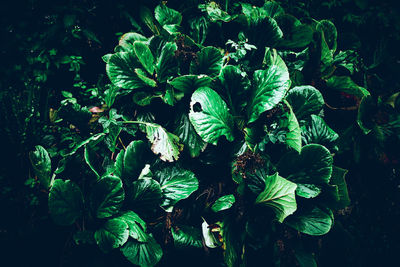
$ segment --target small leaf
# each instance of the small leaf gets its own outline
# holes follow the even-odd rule
[[[189,118],[198,135],[206,142],[216,145],[219,138],[224,134],[228,141],[233,141],[234,138],[233,133],[233,119],[227,109],[227,105],[215,91],[206,87],[202,87],[194,92],[191,99]]]
[[[110,252],[112,249],[117,248],[125,244],[128,239],[129,235],[128,227],[127,223],[123,220],[119,218],[115,218],[109,220],[105,222],[103,226],[95,232],[94,237],[97,244],[102,251],[106,253]]]
[[[137,41],[133,43],[133,50],[135,53],[140,62],[146,71],[151,75],[153,74],[154,70],[154,58],[149,48],[145,43],[140,41]]]
[[[159,262],[163,255],[163,252],[160,245],[156,241],[152,235],[149,235],[147,243],[142,243],[135,240],[130,240],[120,249],[124,256],[132,263],[139,266],[144,267],[148,267],[155,266]]]
[[[211,207],[211,209],[215,212],[217,212],[225,210],[230,208],[235,203],[235,199],[234,195],[230,194],[232,195],[226,195],[221,197],[217,199]]]
[[[122,182],[120,178],[113,176],[106,176],[98,181],[92,188],[91,200],[91,204],[92,210],[94,214],[97,218],[105,218],[109,217],[118,213],[121,207],[125,197],[124,190],[122,186]]]
[[[329,210],[326,212],[317,207],[308,208],[299,209],[296,213],[286,219],[285,223],[296,230],[309,235],[315,236],[319,236],[328,233],[331,228],[333,224],[333,213]]]
[[[264,191],[260,193],[257,197],[255,201],[256,204],[269,206],[273,209],[279,222],[282,222],[285,218],[291,214],[296,211],[297,207],[295,196],[296,184],[289,181],[281,177],[276,173],[273,175],[269,176],[262,170],[256,170],[255,174],[263,178],[265,183],[265,187]]]
[[[50,157],[48,153],[42,146],[38,145],[35,148],[36,150],[29,153],[29,158],[33,168],[34,172],[41,184],[45,189],[49,188],[52,182],[51,175],[51,161]]]
[[[70,225],[74,223],[81,215],[83,210],[83,196],[81,191],[79,187],[73,182],[69,180],[65,181],[60,179],[56,179],[53,184],[49,194],[48,204],[49,208],[50,215],[55,222],[60,225]]]
[[[218,49],[214,47],[209,46],[203,48],[198,52],[195,60],[191,62],[190,67],[190,72],[193,74],[203,74],[212,77],[218,76],[222,68],[223,61],[223,57],[221,53]]]

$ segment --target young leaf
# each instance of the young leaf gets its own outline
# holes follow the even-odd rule
[[[290,104],[298,120],[304,119],[312,114],[318,114],[322,108],[325,103],[322,94],[318,90],[311,86],[305,85],[307,86],[298,86],[291,89],[288,92],[286,99]]]
[[[125,244],[128,239],[129,235],[128,227],[127,223],[123,220],[119,218],[115,218],[109,220],[105,222],[103,226],[95,232],[94,237],[97,244],[102,251],[106,253],[111,251],[112,249],[117,248]]]
[[[152,75],[154,71],[154,58],[152,53],[148,46],[144,42],[138,41],[137,41],[133,43],[133,51],[135,52],[136,56],[137,57],[144,68],[150,75]]]
[[[76,219],[80,217],[82,213],[83,209],[83,196],[81,191],[79,187],[73,182],[69,180],[65,181],[60,179],[56,179],[53,184],[49,194],[48,204],[51,217],[57,224],[62,225],[70,225],[74,223]]]
[[[139,266],[146,267],[150,267],[154,266],[159,262],[163,255],[163,252],[160,245],[156,241],[152,235],[148,235],[148,240],[146,243],[142,243],[135,240],[130,240],[120,249],[124,256],[132,263]]]
[[[300,209],[294,214],[292,216],[288,217],[285,223],[296,230],[309,235],[315,236],[319,236],[328,233],[331,228],[333,224],[333,215],[330,210],[324,211],[317,207],[309,207]]]
[[[262,170],[256,170],[256,173],[253,175],[257,175],[264,179],[265,185],[265,189],[257,197],[255,201],[256,204],[269,206],[273,209],[276,215],[278,221],[281,222],[288,216],[296,211],[297,207],[295,196],[296,184],[289,181],[280,176],[276,173],[273,175],[269,176]]]
[[[230,194],[232,195],[226,195],[221,197],[217,199],[211,207],[211,209],[215,212],[217,212],[231,208],[234,203],[235,203],[235,199],[234,195]]]
[[[51,161],[50,157],[48,153],[42,146],[38,145],[34,148],[37,150],[29,152],[29,158],[33,168],[35,174],[38,179],[43,187],[47,190],[50,186],[52,181],[51,176]]]
[[[198,135],[206,142],[216,145],[219,138],[224,134],[228,141],[233,141],[234,138],[233,133],[233,118],[229,113],[226,104],[214,90],[203,86],[194,92],[191,99],[189,118]]]
[[[122,182],[120,178],[113,176],[106,176],[98,181],[92,188],[91,199],[91,205],[93,213],[97,218],[105,218],[109,217],[118,213],[123,203],[125,196],[124,190],[122,186]]]
[[[194,174],[190,171],[173,166],[175,167],[171,167],[165,168],[155,173],[155,178],[159,183],[161,187],[163,195],[163,201],[161,205],[163,207],[167,210],[172,210],[172,207],[180,200],[187,198],[191,194],[198,189],[198,181]]]
[[[196,60],[192,61],[190,65],[190,72],[193,74],[203,74],[212,77],[218,76],[222,68],[223,61],[223,57],[221,53],[218,49],[214,47],[209,46],[201,49],[201,51],[197,53],[197,57]]]

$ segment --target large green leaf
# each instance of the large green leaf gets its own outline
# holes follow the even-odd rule
[[[132,211],[126,211],[121,215],[117,218],[123,220],[127,225],[129,229],[129,236],[138,241],[143,242],[147,242],[148,238],[148,236],[146,232],[147,227],[145,221],[142,220],[139,216],[139,215]]]
[[[107,73],[109,78],[114,85],[121,88],[128,89],[132,90],[133,89],[141,88],[145,86],[144,82],[138,77],[135,71],[136,68],[140,67],[138,60],[133,52],[119,52],[110,56],[106,68]]]
[[[135,140],[130,143],[126,148],[126,150],[123,155],[123,170],[118,172],[122,174],[122,178],[126,181],[132,181],[138,178],[141,171],[145,165],[145,154],[147,146],[143,141],[139,140]],[[118,156],[117,159],[118,162]]]
[[[30,152],[29,154],[29,158],[33,168],[34,172],[40,183],[46,189],[50,187],[51,183],[51,160],[49,155],[47,151],[42,146],[38,145],[35,147],[35,151]]]
[[[228,141],[233,141],[234,138],[233,133],[233,119],[229,112],[226,104],[218,94],[213,90],[203,86],[194,92],[191,99],[189,118],[199,136],[206,142],[216,145],[219,138],[224,134]]]
[[[155,17],[156,19],[162,26],[174,24],[180,24],[182,20],[182,15],[177,11],[173,9],[169,8],[164,4],[159,4],[155,9]]]
[[[188,114],[182,113],[180,117],[176,123],[176,127],[174,132],[180,139],[184,146],[184,150],[186,150],[192,158],[199,156],[201,152],[205,150],[206,144],[202,139],[196,132],[194,128],[189,119]]]
[[[123,220],[119,218],[115,218],[109,220],[105,222],[103,226],[94,233],[94,237],[97,244],[102,251],[106,253],[111,251],[112,249],[117,248],[125,244],[128,239],[129,235],[128,224]]]
[[[348,171],[345,169],[340,168],[335,166],[333,166],[333,170],[331,179],[330,184],[333,185],[337,186],[338,190],[339,200],[334,204],[334,208],[341,209],[342,209],[350,205],[351,202],[349,196],[346,182],[345,177]]]
[[[147,243],[142,243],[135,240],[130,240],[120,249],[124,256],[132,263],[139,266],[144,267],[148,267],[155,266],[159,262],[163,255],[163,252],[160,245],[156,241],[152,235],[149,235]]]
[[[248,113],[249,123],[256,121],[260,115],[262,113],[275,107],[284,97],[286,93],[290,86],[289,72],[287,68],[280,65],[271,65],[265,70],[258,70],[254,72],[253,81],[253,90],[251,100],[248,107]]]
[[[302,145],[301,130],[297,119],[290,105],[285,101],[286,105],[289,109],[280,120],[279,126],[284,129],[287,129],[285,143],[290,147],[299,152],[301,151]]]
[[[124,201],[125,195],[121,179],[115,176],[106,176],[101,179],[93,186],[91,196],[91,205],[93,213],[97,218],[105,218],[109,217],[118,213]]]
[[[305,85],[307,86],[297,86],[289,90],[286,99],[290,104],[296,116],[299,120],[303,119],[312,114],[318,114],[322,108],[324,104],[324,100],[322,94],[318,90],[311,86]]]
[[[366,89],[362,87],[357,85],[349,76],[331,76],[326,82],[327,87],[330,89],[335,90],[340,92],[344,92],[358,97],[361,98],[370,94]]]
[[[198,52],[195,60],[191,62],[190,67],[190,72],[193,74],[204,74],[213,77],[218,76],[222,68],[223,61],[223,57],[221,53],[218,49],[214,47],[209,46],[203,48]]]
[[[138,78],[147,86],[152,87],[156,87],[157,85],[156,81],[148,77],[145,71],[139,68],[136,68],[135,70],[135,74],[136,72]]]
[[[298,231],[310,235],[315,236],[319,236],[328,233],[331,228],[333,224],[333,213],[329,210],[324,211],[317,207],[308,207],[300,209],[294,214],[286,219],[285,223]]]
[[[283,38],[278,45],[283,48],[288,49],[295,49],[302,48],[308,45],[313,39],[313,31],[311,27],[307,25],[303,24],[297,19],[291,15],[287,14],[283,14],[275,18],[279,26],[282,30],[283,34]]]
[[[159,183],[155,180],[151,178],[142,178],[132,183],[131,196],[129,199],[129,202],[132,207],[132,209],[140,211],[147,211],[153,209],[157,207],[161,204],[162,196],[162,191]]]
[[[228,209],[235,203],[235,199],[234,195],[230,194],[232,195],[226,195],[221,197],[217,199],[211,207],[211,209],[215,212],[217,212]]]
[[[137,41],[133,43],[133,50],[135,53],[140,62],[146,71],[151,75],[153,74],[154,70],[154,58],[152,53],[150,49],[145,42],[139,41]]]
[[[160,55],[157,60],[156,67],[157,79],[159,82],[163,82],[167,81],[168,78],[177,74],[178,70],[178,64],[177,59],[175,56],[175,52],[177,49],[176,43],[168,42],[162,47]]]
[[[314,144],[303,146],[300,154],[293,151],[286,153],[279,162],[277,168],[280,174],[289,180],[296,183],[311,184],[321,185],[324,184],[328,184],[332,173],[332,167],[333,159],[331,154],[328,149],[321,145]]]
[[[173,79],[170,83],[174,88],[186,94],[190,94],[199,88],[204,87],[210,87],[212,82],[212,80],[209,76],[203,75],[184,75]]]
[[[187,198],[191,194],[198,189],[198,181],[194,174],[190,171],[173,166],[175,167],[171,167],[165,168],[159,171],[155,172],[155,178],[159,183],[161,187],[163,194],[163,201],[161,205],[163,207],[167,210],[172,210],[172,207],[180,200]]]
[[[82,213],[83,209],[83,197],[82,193],[80,189],[75,183],[70,180],[64,181],[60,179],[56,179],[53,184],[49,193],[49,197],[48,201],[49,211],[52,218],[57,224],[62,225],[70,225],[74,223],[76,219],[80,217]]]
[[[322,20],[316,25],[316,29],[323,32],[325,40],[329,48],[332,52],[334,54],[337,48],[337,30],[335,26],[331,21],[327,20]]]
[[[119,40],[119,46],[122,46],[124,49],[124,51],[133,51],[133,43],[136,41],[141,41],[146,42],[147,40],[148,39],[144,36],[138,33],[134,32],[129,32],[122,35]],[[106,62],[107,64],[107,61]]]
[[[318,116],[313,114],[310,119],[308,123],[301,128],[302,132],[303,140],[305,144],[312,144],[310,143],[320,144],[334,151],[337,150],[336,142],[340,136],[336,132],[329,127],[322,118]]]
[[[250,87],[250,82],[245,72],[242,72],[238,67],[229,65],[223,68],[219,77],[220,83],[221,81],[223,91],[223,95],[234,115],[240,115],[242,111],[245,107],[247,103],[247,98],[248,90]]]
[[[170,229],[174,240],[174,244],[176,248],[180,248],[184,249],[190,247],[198,248],[202,248],[203,246],[201,229],[190,226],[183,225],[179,225],[178,227]]]
[[[295,196],[296,184],[291,182],[280,176],[276,172],[274,175],[268,176],[263,169],[256,171],[254,175],[259,176],[263,179],[265,183],[265,187],[263,191],[258,195],[255,201],[256,204],[269,206],[273,209],[279,222],[282,222],[285,218],[291,214],[296,211],[297,207]]]

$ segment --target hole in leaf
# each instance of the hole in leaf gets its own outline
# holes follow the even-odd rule
[[[198,102],[196,102],[193,106],[193,111],[196,112],[201,112],[202,111],[202,107],[200,103]]]

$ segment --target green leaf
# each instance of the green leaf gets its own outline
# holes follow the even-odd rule
[[[330,183],[332,185],[336,185],[338,189],[339,200],[335,203],[334,207],[338,209],[342,209],[350,205],[351,201],[349,197],[347,186],[345,179],[346,173],[347,175],[348,170],[333,166],[333,170]]]
[[[145,129],[148,140],[152,143],[151,149],[156,155],[160,155],[160,159],[164,161],[172,162],[178,160],[180,151],[182,151],[183,147],[179,142],[179,138],[175,135],[167,131],[161,126],[157,124],[153,123],[146,123]]]
[[[116,86],[122,88],[131,90],[144,87],[145,85],[143,81],[138,77],[135,71],[136,68],[140,67],[138,60],[133,52],[119,52],[112,55],[109,59],[106,68],[107,74],[112,83]]]
[[[155,173],[155,178],[159,183],[161,187],[163,194],[163,203],[160,205],[167,210],[170,210],[178,201],[189,197],[192,193],[198,189],[198,181],[194,174],[190,171],[173,166],[175,167],[171,167],[165,168]]]
[[[370,133],[373,128],[376,127],[376,123],[373,119],[374,115],[376,112],[377,107],[376,106],[375,100],[369,95],[362,97],[361,101],[358,108],[357,119],[357,123],[361,130],[362,130],[364,134],[366,134]]]
[[[223,61],[223,57],[221,53],[217,48],[210,46],[202,48],[198,53],[195,60],[191,62],[190,67],[190,72],[193,74],[203,74],[212,77],[218,76],[222,68]]]
[[[91,162],[93,161],[93,157],[94,157],[93,153],[94,153],[93,149],[90,145],[86,144],[85,146],[84,155],[85,162],[87,163],[90,168],[94,173],[97,177],[98,178],[100,178],[100,176],[96,169],[94,167]]]
[[[118,213],[123,203],[125,196],[124,190],[122,186],[122,182],[120,178],[113,176],[106,176],[101,179],[94,185],[92,189],[91,200],[91,205],[93,213],[97,218],[105,218],[109,217]]]
[[[186,150],[192,158],[199,156],[201,152],[205,150],[207,144],[203,141],[201,137],[197,134],[194,128],[189,119],[188,115],[183,112],[176,123],[176,127],[174,133],[179,137],[181,141],[184,146],[184,150]]]
[[[118,177],[123,177],[124,165],[124,158],[125,150],[121,150],[118,154],[116,158],[115,165],[114,163],[115,172],[114,170],[114,175]]]
[[[232,195],[226,195],[221,197],[217,199],[211,207],[211,209],[215,212],[217,212],[228,209],[235,203],[235,199],[234,195],[230,194]]]
[[[285,63],[281,56],[278,53],[276,49],[272,49],[266,46],[265,51],[263,62],[262,64],[263,68],[267,68],[274,65],[278,66],[280,68],[285,69],[287,68]]]
[[[316,29],[323,32],[325,40],[329,48],[332,52],[333,53],[335,53],[337,48],[337,30],[335,26],[331,21],[327,20],[322,20],[316,25]]]
[[[164,4],[159,4],[155,9],[155,17],[158,22],[163,26],[171,24],[180,24],[182,20],[182,15],[177,11],[173,9],[169,8]]]
[[[139,41],[135,41],[133,44],[133,50],[135,53],[140,62],[146,71],[151,75],[153,74],[154,70],[154,58],[152,53],[150,49],[145,42]]]
[[[234,17],[230,16],[226,11],[221,10],[217,4],[214,3],[216,2],[211,2],[207,4],[200,4],[199,7],[202,11],[206,11],[208,14],[210,21],[215,22],[220,21],[227,22],[231,21]]]
[[[283,37],[278,44],[278,46],[287,49],[296,49],[306,47],[313,39],[313,31],[311,27],[307,25],[303,24],[296,18],[288,14],[284,14],[276,17],[276,20],[283,33]]]
[[[67,157],[72,155],[76,153],[80,148],[89,143],[93,142],[97,143],[101,141],[102,139],[106,134],[104,133],[100,133],[92,135],[90,138],[89,138],[75,145],[73,149],[68,153],[65,154],[63,153],[60,154],[64,157]]]
[[[135,72],[136,73],[138,78],[143,81],[143,83],[147,86],[154,87],[152,88],[157,87],[157,82],[154,80],[148,77],[147,76],[145,72],[141,69],[136,67]]]
[[[126,211],[121,215],[116,218],[123,220],[127,225],[129,229],[129,236],[138,241],[143,242],[147,242],[148,238],[148,236],[146,233],[146,229],[147,229],[145,221],[142,220],[139,216],[139,215],[132,211]]]
[[[186,94],[190,94],[199,88],[204,87],[210,87],[212,82],[211,78],[205,75],[184,75],[173,79],[170,83],[174,88]]]
[[[300,209],[294,214],[286,219],[285,223],[300,232],[310,235],[315,236],[319,236],[328,233],[331,228],[333,224],[333,215],[330,210],[324,211],[317,207],[311,207],[313,208],[307,207],[309,208],[304,208]]]
[[[321,193],[321,189],[318,187],[312,184],[302,184],[298,183],[297,185],[296,194],[299,196],[306,198],[313,198],[317,196]]]
[[[358,97],[361,98],[364,96],[370,95],[370,94],[367,89],[357,85],[349,76],[331,76],[326,82],[327,87],[330,89],[335,90],[340,92],[344,92]]]
[[[94,237],[97,244],[102,251],[106,253],[111,251],[112,249],[117,248],[125,244],[128,239],[129,235],[128,227],[127,223],[123,220],[119,218],[115,218],[109,220],[105,222],[103,226],[95,232]]]
[[[202,229],[202,233],[205,245],[210,248],[215,248],[221,245],[221,243],[216,238],[212,232],[210,226],[209,228],[209,224],[203,218]]]
[[[256,121],[260,115],[260,114],[273,108],[283,99],[286,93],[290,86],[290,82],[288,69],[280,65],[271,65],[268,69],[264,70],[255,70],[253,78],[253,90],[251,100],[249,104],[248,111],[249,123]]]
[[[179,227],[171,228],[171,232],[174,240],[174,244],[176,248],[180,248],[184,249],[190,247],[198,248],[202,248],[203,246],[201,229],[190,226],[182,225],[177,226]]]
[[[60,225],[70,225],[74,223],[81,215],[83,210],[83,196],[81,191],[79,187],[73,182],[69,180],[64,181],[60,179],[56,179],[53,184],[50,190],[49,195],[48,203],[50,215],[55,222]]]
[[[223,94],[228,103],[229,106],[233,112],[233,114],[240,115],[247,103],[247,97],[248,91],[250,87],[250,82],[245,72],[242,72],[238,67],[229,65],[223,68],[219,77],[219,79],[222,85]]]
[[[126,151],[123,155],[123,169],[121,177],[126,181],[132,181],[138,178],[141,171],[145,165],[145,154],[147,147],[144,141],[138,140],[134,140],[126,147]],[[117,159],[118,162],[118,156]]]
[[[219,138],[224,134],[228,141],[233,141],[234,138],[233,133],[233,119],[229,112],[226,104],[214,90],[203,86],[194,92],[191,98],[189,118],[198,135],[206,142],[216,145]]]
[[[142,178],[132,183],[131,196],[129,202],[132,207],[132,209],[140,211],[147,211],[155,208],[159,206],[162,200],[162,191],[159,183],[155,180],[151,178]]]
[[[124,48],[124,50],[127,51],[133,51],[133,45],[135,41],[139,41],[146,42],[147,40],[148,39],[144,36],[138,33],[134,32],[129,32],[122,35],[119,40],[119,46],[125,47]]]
[[[291,214],[296,211],[297,207],[295,196],[295,192],[297,185],[287,180],[280,176],[276,172],[274,175],[268,176],[263,169],[256,171],[254,175],[258,176],[263,179],[265,183],[265,187],[263,191],[258,195],[255,201],[256,204],[269,206],[273,209],[279,222],[282,222],[285,218]]]
[[[153,94],[153,92],[145,91],[140,91],[133,93],[132,99],[134,103],[140,106],[146,106],[150,105],[153,99],[158,98],[160,97],[158,96]]]
[[[340,136],[336,132],[329,127],[322,118],[318,116],[313,114],[309,123],[301,127],[302,131],[303,140],[305,144],[309,144],[313,143],[322,145],[334,151],[338,150],[337,149],[336,142]]]
[[[296,116],[299,120],[304,119],[308,116],[312,114],[318,114],[322,108],[325,103],[322,94],[318,90],[311,86],[305,85],[307,86],[297,86],[289,90],[286,99],[290,104]]]
[[[177,48],[176,44],[171,42],[166,42],[161,51],[161,53],[157,60],[156,67],[157,79],[159,82],[163,82],[167,81],[168,78],[177,74],[178,70],[178,64],[177,59],[175,56],[175,52]]]
[[[321,185],[324,184],[328,184],[332,173],[332,167],[333,159],[331,154],[328,149],[321,145],[314,144],[303,146],[300,154],[293,151],[286,153],[279,162],[277,168],[280,174],[290,181],[297,183]]]
[[[163,252],[160,245],[156,241],[152,235],[149,234],[147,243],[142,243],[135,240],[130,240],[120,249],[124,256],[132,263],[139,266],[146,267],[155,266],[159,262],[163,255]]]
[[[295,115],[290,105],[285,100],[285,103],[289,109],[289,111],[285,113],[283,118],[280,119],[280,127],[286,129],[287,129],[285,143],[290,147],[299,152],[301,151],[302,145],[301,130],[299,124]]]
[[[34,172],[40,183],[45,189],[49,188],[52,182],[51,175],[51,160],[49,155],[47,151],[42,146],[38,145],[36,146],[35,147],[35,151],[31,151],[29,154],[29,158],[33,168]]]
[[[265,18],[254,20],[248,20],[248,27],[246,31],[246,36],[248,36],[249,42],[256,45],[256,47],[274,47],[277,45],[284,35],[278,24],[276,20],[270,17],[265,17]]]

